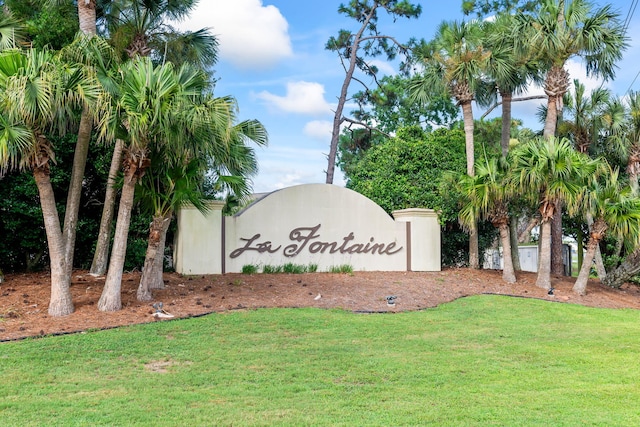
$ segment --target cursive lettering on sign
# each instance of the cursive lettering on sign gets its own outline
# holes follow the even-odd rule
[[[266,252],[273,253],[277,252],[281,247],[272,248],[272,243],[269,241],[258,243],[254,246],[252,246],[253,242],[259,238],[260,238],[261,234],[255,234],[251,239],[240,238],[241,241],[245,241],[247,243],[242,247],[237,249],[231,252],[230,257],[235,258],[239,256],[246,251],[257,251],[258,253],[262,253]]]
[[[344,254],[366,254],[393,255],[401,251],[403,247],[398,247],[394,241],[387,244],[381,243],[375,243],[375,239],[372,236],[366,244],[360,243],[353,243],[355,239],[355,234],[351,232],[343,238],[341,243],[336,241],[328,242],[317,240],[320,236],[319,232],[321,224],[311,227],[301,227],[293,229],[289,234],[289,238],[293,243],[283,248],[283,255],[287,257],[294,257],[301,253],[306,247],[310,254],[323,254],[328,251],[331,254],[337,253]],[[271,241],[257,242],[262,234],[256,234],[249,239],[243,238],[239,240],[246,242],[243,246],[232,251],[230,255],[231,258],[236,258],[247,251],[254,251],[260,253],[277,253],[282,247],[282,245],[275,247]]]

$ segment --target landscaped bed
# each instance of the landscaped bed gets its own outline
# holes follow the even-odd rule
[[[0,341],[27,337],[105,328],[154,321],[154,303],[162,302],[165,311],[177,317],[188,317],[214,312],[263,307],[303,307],[336,308],[358,312],[394,312],[425,309],[465,296],[484,293],[527,297],[599,307],[640,309],[640,287],[626,284],[620,291],[602,286],[598,280],[590,280],[587,296],[581,297],[571,291],[574,279],[566,277],[553,277],[554,295],[549,295],[546,291],[535,286],[535,273],[519,273],[517,284],[509,284],[502,281],[501,272],[490,270],[447,269],[440,272],[379,272],[280,274],[235,274],[185,277],[174,273],[165,274],[165,289],[154,291],[155,301],[144,303],[136,302],[136,291],[140,277],[140,273],[125,273],[123,277],[122,310],[111,313],[98,312],[97,305],[105,278],[94,278],[85,271],[74,271],[71,289],[76,310],[72,315],[60,318],[51,318],[47,313],[50,288],[49,276],[45,273],[7,275],[5,283],[0,286]],[[387,306],[386,296],[396,296],[394,307]]]

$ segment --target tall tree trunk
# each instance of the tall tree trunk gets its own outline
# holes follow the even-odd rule
[[[96,13],[95,6],[96,8],[95,0],[77,0],[79,23],[79,28],[82,33],[86,35],[96,35]]]
[[[502,124],[501,141],[501,145],[502,155],[506,157],[508,153],[511,134],[512,100],[512,94],[508,92],[500,92],[502,99]]]
[[[64,252],[66,267],[66,274],[71,275],[73,267],[74,250],[75,246],[78,218],[82,192],[82,187],[91,137],[92,125],[93,125],[90,110],[85,106],[82,111],[73,162],[70,186],[69,187],[64,220],[63,234],[64,244]]]
[[[547,107],[547,113],[543,133],[543,137],[547,138],[555,136],[555,132],[558,118],[558,96],[550,96],[548,100]]]
[[[328,165],[326,173],[326,184],[333,184],[337,151],[340,134],[340,126],[343,121],[342,113],[347,99],[348,89],[354,74],[358,58],[357,54],[362,37],[364,32],[367,28],[371,19],[375,14],[377,6],[374,1],[374,5],[370,10],[368,15],[364,16],[361,27],[354,37],[353,42],[350,47],[349,65],[346,69],[346,74],[342,85],[341,90],[333,120],[332,135],[330,145],[330,149],[328,157]]]
[[[474,147],[474,127],[472,107],[471,101],[461,103],[463,113],[465,141],[467,168],[467,173],[470,177],[475,175],[474,164],[475,160]],[[471,225],[469,235],[469,266],[473,269],[480,269],[479,254],[479,248],[477,222]]]
[[[555,275],[561,276],[565,275],[563,259],[563,245],[562,238],[563,234],[562,223],[562,204],[557,202],[555,214],[551,222],[551,272]]]
[[[540,219],[536,216],[534,216],[529,222],[524,231],[518,235],[518,243],[521,243],[530,242],[531,238],[531,232],[539,223]]]
[[[49,251],[51,275],[51,294],[48,312],[50,316],[64,316],[73,313],[74,309],[70,288],[70,276],[66,274],[67,270],[64,254],[64,245],[60,222],[56,206],[54,193],[51,183],[48,167],[36,167],[33,172],[34,178],[38,189],[43,216]]]
[[[537,275],[536,286],[546,289],[550,289],[551,287],[550,277],[551,269],[551,224],[549,220],[543,220],[541,225],[540,246],[538,273]]]
[[[602,257],[600,249],[599,243],[601,239],[599,239],[595,249],[595,259],[596,269],[599,279],[604,280],[607,274]],[[586,217],[588,227],[591,229],[594,224],[594,221],[591,213],[587,212]]]
[[[162,280],[162,274],[163,266],[162,259],[164,255],[164,246],[162,242],[168,228],[171,218],[171,213],[167,216],[160,216],[154,217],[150,226],[150,230],[143,271],[137,292],[137,297],[138,301],[149,301],[153,299],[151,294],[152,284],[158,278],[158,265],[159,269],[160,280]]]
[[[114,213],[117,194],[115,187],[116,177],[122,165],[123,141],[117,138],[112,157],[106,191],[105,199],[94,257],[92,263],[90,270],[90,274],[100,276],[106,274],[109,258],[109,251],[112,223]]]
[[[509,229],[508,225],[509,224],[505,223],[500,225],[499,229],[501,242],[503,249],[503,274],[502,276],[503,280],[509,283],[515,283],[516,281],[513,262],[511,254],[511,245]]]
[[[582,267],[582,265],[584,261],[584,233],[580,230],[582,229],[578,229],[577,236],[576,235],[577,249],[577,264],[579,271]]]
[[[122,193],[120,200],[112,253],[103,291],[98,303],[98,309],[101,311],[116,311],[121,309],[121,285],[127,245],[127,241],[136,184],[137,179],[135,175],[125,177]]]
[[[591,269],[595,256],[596,248],[598,245],[598,241],[591,236],[587,244],[587,249],[586,254],[581,267],[580,272],[573,287],[574,292],[580,295],[586,295],[586,289]]]
[[[631,254],[629,254],[621,264],[615,270],[608,272],[608,273],[602,283],[610,287],[619,288],[627,281],[640,272],[640,247],[636,247]]]
[[[163,278],[164,266],[164,255],[166,244],[166,240],[168,229],[171,223],[172,214],[168,216],[169,220],[165,223],[162,231],[160,243],[158,249],[160,256],[157,256],[154,262],[153,269],[153,276],[150,283],[150,289],[164,289],[164,282]]]
[[[510,236],[511,254],[513,265],[514,271],[522,271],[519,255],[518,228],[518,217],[514,216],[510,218]]]

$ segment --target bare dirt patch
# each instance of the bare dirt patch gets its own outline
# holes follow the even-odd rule
[[[141,273],[124,273],[122,285],[122,310],[110,314],[96,310],[104,282],[104,277],[92,277],[85,271],[74,271],[71,288],[76,311],[72,314],[58,319],[47,314],[50,291],[49,274],[43,273],[6,275],[6,281],[0,287],[0,340],[11,340],[20,338],[98,329],[155,321],[153,303],[162,302],[164,310],[177,318],[190,317],[212,312],[269,307],[302,307],[335,308],[358,312],[394,312],[425,309],[466,296],[485,293],[535,298],[595,307],[640,309],[640,287],[625,284],[620,290],[609,289],[596,280],[590,280],[586,296],[578,296],[571,291],[574,279],[563,277],[553,277],[554,295],[548,295],[546,291],[535,286],[535,273],[519,273],[517,284],[508,284],[502,281],[501,272],[488,270],[448,269],[439,272],[358,272],[351,274],[339,274],[327,273],[255,275],[234,274],[199,276],[183,276],[173,273],[165,274],[165,289],[154,291],[154,301],[143,303],[136,301],[136,292]],[[395,307],[387,304],[387,296],[395,296]]]

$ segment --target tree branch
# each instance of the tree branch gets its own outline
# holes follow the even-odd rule
[[[514,98],[513,97],[512,102],[517,102],[530,100],[537,99],[545,99],[548,97],[545,95],[535,95],[533,96],[524,97],[518,98]],[[502,101],[500,101],[491,106],[480,118],[480,120],[484,119],[487,115],[491,113],[494,109],[501,105],[502,105]]]
[[[342,117],[342,121],[345,121],[350,123],[353,124],[362,126],[369,130],[377,132],[382,135],[388,138],[392,138],[390,137],[392,136],[382,131],[363,122],[352,119],[346,117]]]

